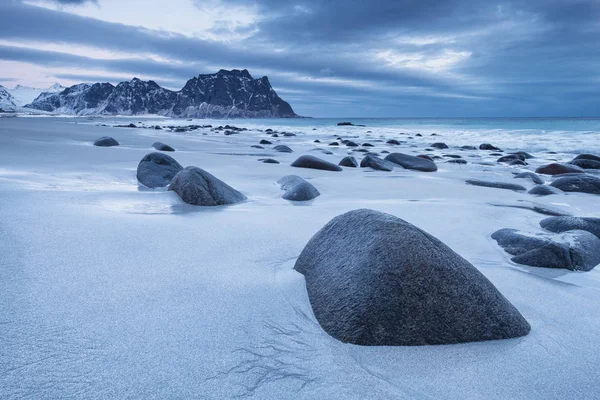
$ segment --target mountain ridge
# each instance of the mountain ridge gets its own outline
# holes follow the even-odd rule
[[[278,96],[266,76],[255,80],[247,70],[221,70],[214,74],[201,74],[188,80],[181,90],[175,91],[164,88],[152,80],[144,81],[137,78],[114,85],[107,83],[84,83],[72,86],[60,92],[46,96],[40,96],[25,107],[39,110],[64,114],[85,115],[130,115],[153,114],[171,117],[202,118],[226,118],[230,117],[261,118],[281,117],[286,118],[298,117],[289,104]]]

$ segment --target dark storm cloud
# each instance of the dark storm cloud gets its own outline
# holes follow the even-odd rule
[[[12,2],[0,5],[0,39],[12,41],[54,42],[88,46],[134,54],[154,54],[178,62],[157,62],[149,58],[103,60],[0,46],[0,58],[37,64],[100,69],[120,76],[135,75],[162,76],[166,82],[181,82],[197,73],[213,72],[205,68],[247,68],[251,71],[267,71],[273,84],[289,91],[285,97],[305,105],[309,109],[320,103],[328,113],[341,115],[341,111],[368,109],[370,114],[407,115],[593,115],[599,107],[595,95],[600,89],[597,66],[600,62],[599,29],[600,3],[593,0],[547,0],[482,2],[473,0],[424,0],[318,1],[255,0],[262,19],[254,26],[240,28],[256,34],[242,41],[227,44],[92,19]],[[213,32],[226,33],[228,25],[217,24]],[[243,0],[221,0],[232,5],[248,5]]]

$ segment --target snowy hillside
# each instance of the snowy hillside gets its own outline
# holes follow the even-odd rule
[[[37,99],[42,95],[46,96],[61,92],[66,88],[56,82],[55,84],[49,87],[44,89],[40,88],[36,88],[19,85],[12,89],[7,89],[10,94],[12,95],[15,100],[15,106],[24,106],[32,102]]]

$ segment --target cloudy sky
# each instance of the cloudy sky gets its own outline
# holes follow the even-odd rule
[[[348,117],[475,116],[598,116],[600,112],[600,0],[594,0],[326,0],[0,0],[0,84],[9,87],[19,84],[45,88],[55,82],[67,85],[83,82],[117,82],[135,77],[154,80],[163,86],[178,90],[192,76],[221,69],[246,68],[256,77],[267,75],[276,90],[300,115]]]

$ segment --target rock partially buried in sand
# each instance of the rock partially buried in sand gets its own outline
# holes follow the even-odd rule
[[[554,217],[545,219],[540,222],[540,226],[544,229],[557,233],[561,233],[572,230],[583,230],[591,233],[600,239],[600,218],[563,217]]]
[[[392,153],[385,157],[385,160],[391,162],[400,166],[406,169],[419,171],[426,172],[434,172],[438,169],[436,164],[432,161],[421,157],[417,157],[401,153]]]
[[[154,152],[146,155],[139,163],[137,169],[137,178],[139,182],[146,186],[151,188],[164,187],[168,185],[177,173],[184,168],[173,158],[163,153]]]
[[[558,179],[551,183],[551,186],[559,189],[565,192],[579,192],[593,194],[600,194],[600,178],[591,175],[581,174],[576,174],[578,175],[558,178]]]
[[[355,168],[359,166],[359,165],[357,161],[354,157],[350,156],[346,156],[348,157],[345,157],[340,161],[338,165],[342,166],[347,167]]]
[[[436,238],[397,217],[371,210],[362,209],[346,213],[335,218],[313,236],[302,252],[294,268],[305,276],[309,299],[318,322],[328,334],[339,340],[360,345],[413,345],[446,344],[512,338],[526,335],[530,330],[529,324],[510,302],[500,294],[493,284],[473,266]]]
[[[368,154],[361,160],[360,167],[363,168],[369,167],[375,170],[385,171],[389,172],[393,170],[394,164],[391,163],[371,154]]]
[[[570,173],[584,173],[585,171],[581,168],[575,165],[555,163],[550,164],[538,167],[535,172],[541,174],[552,175],[556,175]]]
[[[467,180],[466,179],[466,183],[471,185],[478,186],[494,188],[504,189],[516,191],[524,191],[527,189],[520,185],[508,183],[500,182],[486,181],[471,179]]]
[[[154,142],[151,146],[157,150],[161,151],[174,152],[175,150],[174,148],[168,145],[161,142]]]
[[[203,206],[215,206],[233,204],[246,200],[246,196],[234,189],[228,185],[202,169],[197,167],[186,167],[175,176],[169,185],[168,190],[175,191],[181,198],[185,202],[192,205]]]
[[[560,190],[554,187],[546,185],[540,184],[538,184],[531,188],[528,193],[532,195],[540,196],[544,196],[564,193]]]
[[[293,151],[292,149],[285,145],[278,145],[274,147],[273,146],[273,150],[278,151],[276,152],[292,153]]]
[[[103,147],[108,147],[119,146],[119,142],[113,138],[111,137],[105,136],[96,140],[93,144],[94,146]]]
[[[292,167],[304,168],[324,170],[331,171],[343,171],[339,166],[334,164],[311,155],[303,155],[291,164]]]
[[[271,164],[279,164],[280,162],[274,159],[270,158],[266,159],[258,159],[264,163]]]
[[[320,192],[310,183],[298,176],[294,175],[289,175],[282,178],[278,181],[282,190],[284,190],[283,199],[294,201],[309,201],[319,196]]]
[[[493,234],[492,238],[508,253],[514,256],[510,259],[516,263],[530,266],[548,268],[559,268],[577,271],[589,271],[600,263],[600,239],[589,232],[581,230],[570,230],[560,235],[524,234],[514,229],[501,229]]]
[[[534,183],[540,185],[544,183],[544,182],[537,174],[530,172],[521,172],[523,173],[519,173],[514,176],[515,179],[529,179]]]

